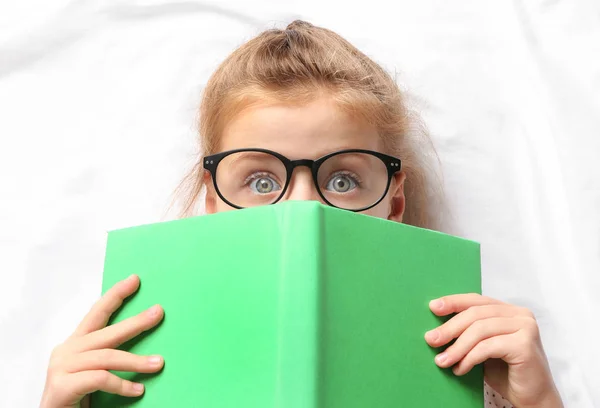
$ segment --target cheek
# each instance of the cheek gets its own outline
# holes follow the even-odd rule
[[[235,208],[230,206],[218,197],[216,201],[215,212],[218,213],[228,211],[235,210]]]

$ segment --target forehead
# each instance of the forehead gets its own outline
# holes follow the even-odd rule
[[[254,104],[241,111],[224,127],[219,146],[221,151],[243,148],[266,148],[280,153],[291,159],[304,158],[314,159],[334,151],[351,148],[355,148],[382,151],[381,139],[374,127],[338,108],[333,101],[326,99],[318,99],[305,104],[297,105],[280,103]]]

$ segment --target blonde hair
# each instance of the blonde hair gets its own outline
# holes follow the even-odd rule
[[[200,153],[195,165],[181,183],[177,191],[182,201],[182,217],[194,215],[204,186],[204,171],[201,157],[217,152],[221,133],[226,123],[242,109],[254,103],[268,101],[292,103],[304,103],[325,94],[330,95],[341,109],[361,118],[376,128],[382,139],[385,153],[400,157],[406,177],[405,185],[406,205],[404,223],[435,230],[435,221],[428,210],[431,199],[440,196],[441,190],[432,163],[437,158],[429,137],[417,116],[407,108],[403,95],[392,77],[376,63],[336,33],[303,21],[294,21],[284,29],[269,29],[241,46],[222,62],[210,78],[205,88],[200,108]]]

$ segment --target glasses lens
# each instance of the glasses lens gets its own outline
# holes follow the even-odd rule
[[[287,173],[283,162],[271,154],[260,152],[238,152],[227,156],[219,163],[216,173],[216,183],[220,192],[227,201],[239,207],[251,207],[271,204],[279,199],[285,185]]]
[[[319,188],[327,201],[333,205],[347,210],[356,210],[371,206],[382,198],[386,191],[388,180],[388,171],[384,162],[376,156],[366,153],[343,153],[331,157],[322,163],[317,176]]]

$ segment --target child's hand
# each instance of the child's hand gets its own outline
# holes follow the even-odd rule
[[[534,316],[528,309],[508,304],[477,294],[460,294],[443,297],[430,302],[430,307],[434,314],[442,316],[458,313],[439,327],[426,333],[425,338],[429,346],[440,347],[455,339],[455,343],[436,356],[436,364],[443,368],[453,366],[454,375],[465,375],[476,365],[485,362],[484,370],[487,383],[518,408],[536,407],[563,407],[562,402],[553,381],[546,357],[541,343],[538,326]]]
[[[136,291],[139,286],[139,279],[135,274],[127,279],[116,284],[95,304],[76,330],[65,342],[55,348],[50,358],[45,389],[42,397],[41,408],[69,408],[78,407],[87,401],[86,395],[99,390],[124,396],[140,396],[144,391],[143,385],[122,379],[106,370],[114,370],[144,373],[158,372],[163,366],[163,357],[155,356],[149,358],[114,349],[128,340],[157,325],[163,317],[163,309],[157,305],[135,316],[113,325],[106,327],[109,318],[121,305],[125,299]]]

